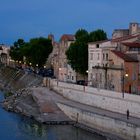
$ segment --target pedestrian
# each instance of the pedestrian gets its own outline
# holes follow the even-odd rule
[[[129,119],[129,112],[128,108],[126,112],[127,114],[127,119]]]

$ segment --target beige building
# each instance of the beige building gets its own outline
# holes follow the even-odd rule
[[[110,54],[110,63],[108,68],[107,69],[107,81],[108,87],[109,89],[121,92],[133,93],[137,93],[138,89],[138,84],[139,80],[138,79],[138,60],[133,58],[127,54],[123,53],[119,51],[113,50]]]
[[[112,35],[112,39],[119,38],[131,35],[135,35],[140,33],[140,24],[136,22],[133,22],[129,24],[129,29],[116,29],[114,30]]]
[[[129,29],[114,30],[113,36],[111,40],[94,42],[88,44],[88,80],[90,84],[88,85],[93,86],[99,88],[103,88],[111,90],[120,91],[120,93],[123,89],[125,92],[134,93],[138,93],[138,89],[139,83],[138,77],[140,69],[140,65],[137,60],[140,60],[139,50],[140,44],[139,46],[140,39],[139,30],[140,32],[139,24],[135,23],[131,23]],[[123,78],[125,74],[125,73],[126,68],[127,69],[129,77],[129,83],[128,80],[126,85],[126,79]],[[132,77],[136,77],[137,78],[132,78]],[[123,79],[123,84],[122,81],[122,77]],[[124,88],[121,86],[124,85]]]
[[[115,49],[116,45],[116,43],[112,42],[109,40],[104,40],[106,41],[102,41],[92,42],[88,44],[88,77],[89,85],[92,86],[97,87],[97,86],[101,88],[105,88],[106,85],[105,82],[106,84],[105,69],[100,69],[102,68],[106,68],[104,67],[108,66],[109,60],[109,56],[110,50],[111,50]]]
[[[54,37],[51,33],[49,36],[48,34],[48,38],[52,40],[52,44],[53,48],[52,52],[49,56],[47,63],[47,67],[49,68],[53,68],[54,72],[54,75],[57,79],[58,77],[59,63],[59,43],[55,42]]]
[[[65,54],[67,50],[70,46],[71,43],[75,41],[75,39],[74,35],[66,34],[65,34],[61,36],[59,46],[59,67],[58,72],[59,74],[58,79],[61,81],[72,82],[76,82],[76,72],[71,69],[73,68],[71,68],[69,64],[68,66],[67,59],[66,54]]]
[[[8,65],[9,65],[9,64],[11,60],[9,55],[10,47],[11,46],[5,46],[7,45],[0,44],[0,60],[3,64]]]

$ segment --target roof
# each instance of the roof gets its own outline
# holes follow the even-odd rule
[[[125,54],[119,51],[113,50],[112,51],[113,53],[122,59],[127,62],[137,62],[139,61],[131,57],[127,54]]]
[[[125,41],[126,40],[135,38],[140,36],[139,34],[135,35],[130,35],[122,37],[117,38],[110,40],[113,42],[118,42]]]
[[[61,36],[60,40],[63,41],[74,41],[75,40],[75,36],[71,34],[65,34]]]
[[[129,29],[114,29],[114,31],[129,31]]]
[[[110,41],[111,40],[104,40],[100,41],[90,42],[87,44],[98,44]]]
[[[124,42],[126,43],[121,43],[124,45],[130,47],[140,47],[140,43],[136,42]]]

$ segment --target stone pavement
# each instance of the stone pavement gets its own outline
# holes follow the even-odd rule
[[[53,120],[59,120],[63,121],[64,120],[68,121],[69,120],[68,116],[67,118],[63,112],[57,107],[56,103],[60,102],[61,103],[77,108],[78,108],[85,111],[110,117],[110,118],[114,118],[114,119],[122,121],[127,122],[140,126],[140,120],[139,118],[131,117],[131,113],[129,119],[127,119],[127,115],[113,112],[99,108],[83,104],[70,100],[67,99],[57,93],[53,92],[55,91],[50,90],[45,87],[38,87],[36,88],[32,88],[33,90],[33,96],[38,103],[40,107],[40,111],[44,113],[44,118],[46,121]]]
[[[60,110],[56,103],[59,101],[62,101],[61,96],[58,95],[51,91],[46,88],[42,87],[39,87],[35,88],[31,88],[33,89],[32,96],[33,98],[36,102],[39,107],[40,112],[41,116],[40,117],[40,121],[48,124],[50,123],[52,124],[53,122],[58,124],[70,124],[74,123],[73,121]]]

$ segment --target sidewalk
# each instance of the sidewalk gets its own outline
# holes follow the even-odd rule
[[[49,110],[53,112],[59,112],[58,114],[60,115],[60,113],[61,115],[60,110],[57,106],[56,103],[59,102],[76,108],[80,109],[84,111],[90,112],[101,115],[116,119],[116,120],[120,120],[126,122],[127,122],[140,126],[140,120],[139,118],[131,117],[131,113],[129,119],[127,119],[127,115],[122,114],[113,112],[99,108],[90,106],[88,105],[83,104],[70,100],[69,100],[54,92],[50,90],[45,87],[36,87],[38,88],[33,88],[34,92],[33,91],[34,97],[35,95],[38,99],[38,102],[40,102],[40,106],[42,110],[43,112],[44,110],[44,113]],[[57,115],[55,118],[57,119]],[[62,118],[64,117],[65,119],[64,115]]]
[[[50,91],[46,88],[42,87],[38,87],[36,88],[32,88],[33,90],[32,96],[35,101],[39,107],[40,114],[41,114],[40,118],[41,122],[43,122],[49,124],[49,123],[54,124],[52,123],[57,124],[71,124],[75,122],[73,121],[60,110],[56,103],[63,100],[59,100],[59,98],[56,93],[56,95],[51,91]]]

